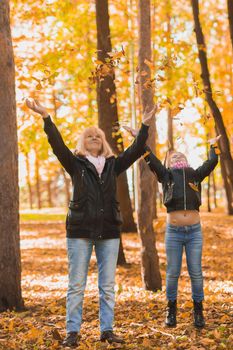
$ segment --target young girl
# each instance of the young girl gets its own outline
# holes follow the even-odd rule
[[[211,140],[211,145],[209,157],[200,167],[195,170],[189,165],[186,157],[183,153],[174,151],[169,152],[166,161],[166,168],[147,146],[146,149],[149,155],[145,159],[151,170],[157,175],[158,181],[162,183],[163,191],[163,202],[167,209],[167,219],[165,239],[167,263],[166,282],[166,293],[168,304],[166,319],[165,324],[171,327],[176,325],[177,295],[178,280],[181,269],[183,249],[185,248],[188,271],[191,279],[192,293],[192,297],[194,305],[194,325],[200,328],[204,327],[205,323],[203,315],[203,307],[202,302],[204,298],[202,268],[201,264],[202,256],[202,231],[200,222],[199,207],[201,204],[201,183],[214,169],[218,162],[218,158],[216,150],[217,146],[216,143],[219,139],[221,135]],[[134,137],[137,133],[134,129],[127,128]]]
[[[116,266],[119,247],[120,228],[122,223],[119,205],[116,196],[116,177],[133,164],[143,153],[148,134],[149,125],[155,113],[155,107],[150,112],[146,111],[143,117],[143,123],[137,137],[131,146],[117,157],[114,156],[102,130],[97,127],[88,127],[80,137],[76,150],[73,154],[66,146],[58,130],[43,106],[36,100],[26,100],[27,106],[44,118],[44,129],[54,153],[62,165],[71,177],[72,181],[73,191],[66,220],[67,242],[69,273],[69,280],[67,296],[67,315],[66,320],[67,336],[63,343],[66,346],[77,346],[82,319],[82,308],[89,264],[93,248],[95,247],[98,269],[98,281],[100,305],[99,315],[100,319],[101,341],[123,343],[122,339],[113,333],[113,327],[115,296],[114,291]]]
[[[149,165],[151,170],[157,175],[158,181],[162,182],[164,203],[167,209],[167,221],[165,239],[167,262],[166,285],[166,294],[168,302],[168,306],[165,324],[168,326],[176,326],[177,290],[182,261],[183,248],[185,248],[188,271],[191,279],[192,293],[192,297],[194,305],[194,325],[200,328],[204,327],[205,323],[203,315],[203,307],[202,302],[204,298],[203,283],[202,267],[201,263],[202,259],[202,231],[200,222],[199,207],[201,204],[201,183],[215,168],[218,162],[218,157],[215,151],[216,146],[212,145],[210,151],[208,160],[195,170],[189,166],[186,156],[182,153],[173,151],[168,154],[167,164],[169,168],[165,168],[152,152],[147,156],[146,160]],[[218,137],[213,142],[217,142]]]

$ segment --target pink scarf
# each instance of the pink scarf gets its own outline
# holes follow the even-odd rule
[[[105,164],[105,160],[106,160],[104,156],[101,156],[95,157],[91,155],[87,155],[86,157],[95,167],[100,177],[100,175],[101,175]]]
[[[185,168],[189,167],[189,164],[185,161],[177,161],[172,167],[172,168],[179,169]]]

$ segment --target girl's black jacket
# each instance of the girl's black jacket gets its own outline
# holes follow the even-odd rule
[[[145,158],[145,159],[151,170],[153,172],[157,175],[158,181],[162,183],[163,191],[163,202],[169,212],[180,210],[199,210],[199,206],[201,205],[201,183],[207,175],[208,176],[214,169],[218,162],[218,157],[215,151],[215,147],[211,146],[209,154],[209,159],[205,161],[202,165],[195,170],[193,168],[189,167],[181,169],[167,168],[160,161],[151,151],[147,145],[144,149],[150,153]]]
[[[148,135],[148,126],[142,124],[140,131],[133,144],[117,157],[112,156],[106,159],[105,165],[100,178],[94,165],[85,157],[81,156],[75,156],[66,146],[57,128],[50,117],[44,118],[44,129],[48,137],[48,140],[54,152],[61,164],[71,177],[73,190],[72,199],[70,202],[68,213],[66,219],[66,227],[67,237],[72,238],[106,239],[119,237],[122,221],[119,206],[116,195],[116,180],[117,176],[131,166],[144,152],[145,145]]]

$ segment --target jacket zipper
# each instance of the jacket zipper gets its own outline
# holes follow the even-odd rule
[[[183,167],[183,173],[184,187],[184,210],[186,210],[186,192],[185,179],[186,181],[185,176],[185,171]]]
[[[85,170],[83,168],[81,176],[81,184],[83,188],[84,180],[84,174]]]

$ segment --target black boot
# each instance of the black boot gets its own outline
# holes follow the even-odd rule
[[[68,333],[62,344],[65,347],[74,347],[78,346],[79,336],[77,332],[72,332]]]
[[[174,301],[168,301],[167,308],[166,316],[165,325],[169,327],[175,327],[176,325],[176,318],[177,306],[177,302],[176,300]]]
[[[100,340],[103,342],[108,341],[106,342],[113,343],[123,343],[121,344],[125,343],[123,339],[113,333],[113,331],[109,330],[105,331],[104,330],[101,334]]]
[[[194,307],[193,315],[194,319],[194,326],[198,328],[203,328],[205,326],[205,322],[203,314],[203,308],[202,301],[200,302],[193,301]]]

